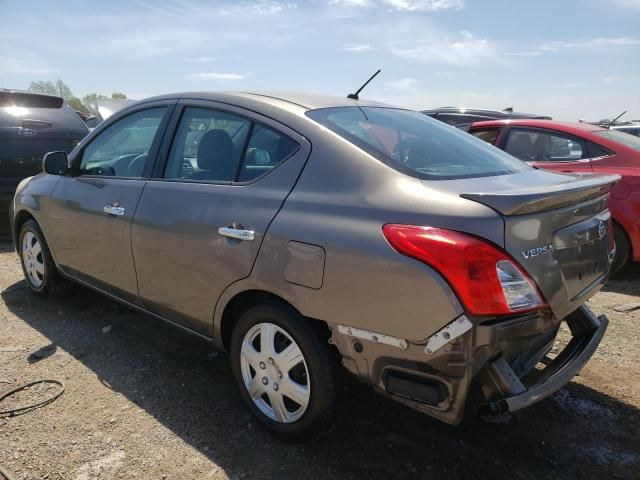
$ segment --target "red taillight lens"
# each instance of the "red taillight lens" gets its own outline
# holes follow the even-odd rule
[[[477,315],[501,315],[532,310],[545,306],[534,282],[507,254],[491,244],[473,236],[455,231],[431,227],[391,224],[383,226],[383,232],[387,240],[398,252],[418,260],[434,268],[446,279],[468,311]]]

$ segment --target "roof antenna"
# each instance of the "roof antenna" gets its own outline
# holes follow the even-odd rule
[[[347,95],[347,98],[355,100],[359,100],[359,94],[381,71],[382,70],[378,69],[358,90],[354,93]]]
[[[609,123],[606,128],[608,129],[612,128],[610,127],[615,124],[615,122],[625,114],[628,112],[626,110],[621,113],[621,114],[616,117],[611,121]]]
[[[503,108],[503,112],[508,113],[513,113],[513,107],[508,107],[504,109]]]

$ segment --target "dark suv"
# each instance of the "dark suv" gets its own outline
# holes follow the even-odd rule
[[[0,232],[8,232],[8,216],[9,206],[18,184],[22,179],[40,173],[43,155],[50,151],[61,151],[70,152],[89,131],[85,124],[76,112],[63,102],[62,98],[51,96],[11,90],[0,89]]]
[[[460,107],[443,107],[435,109],[425,110],[422,113],[448,124],[455,126],[466,125],[479,121],[494,120],[519,119],[538,119],[551,120],[552,118],[548,116],[527,113],[515,112],[510,108],[498,111],[475,109],[471,109]]]

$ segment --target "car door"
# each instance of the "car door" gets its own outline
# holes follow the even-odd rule
[[[131,250],[131,222],[146,181],[151,172],[162,134],[167,125],[172,102],[158,102],[137,107],[120,115],[90,138],[70,160],[72,164],[72,175],[62,176],[51,195],[51,212],[57,265],[66,273],[134,303],[139,303],[135,271]]]
[[[267,118],[229,105],[200,101],[186,101],[177,110],[172,121],[173,140],[168,134],[163,145],[164,164],[149,182],[143,193],[133,222],[132,245],[141,299],[149,310],[204,334],[211,334],[214,308],[221,293],[232,283],[249,275],[266,231],[300,174],[310,152],[310,143],[297,133]]]
[[[578,137],[553,130],[539,128],[517,127],[510,127],[500,140],[501,148],[507,152],[539,168],[561,172],[591,173],[591,166],[589,157],[584,140]]]

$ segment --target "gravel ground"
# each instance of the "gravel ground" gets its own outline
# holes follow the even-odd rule
[[[230,373],[228,361],[205,342],[129,310],[80,287],[66,301],[48,301],[31,295],[23,281],[18,259],[7,239],[0,243],[0,393],[27,382],[49,377],[66,383],[66,392],[51,404],[19,416],[0,418],[0,464],[22,479],[246,479],[275,477],[315,479],[340,478],[504,478],[523,479],[570,478],[640,478],[640,309],[621,314],[612,308],[640,300],[640,266],[630,266],[589,303],[595,312],[607,314],[611,322],[603,343],[583,372],[555,396],[515,415],[508,423],[490,424],[473,419],[458,427],[447,426],[386,399],[353,382],[342,403],[343,418],[334,432],[315,442],[297,445],[283,444],[258,427],[243,405]],[[22,399],[48,393],[45,385],[21,394]]]

